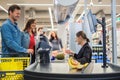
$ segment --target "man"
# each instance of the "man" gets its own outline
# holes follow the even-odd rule
[[[22,34],[17,25],[16,21],[19,19],[21,11],[19,6],[17,5],[13,5],[9,7],[8,12],[9,17],[2,25],[1,31],[2,41],[2,53],[5,54],[16,54],[20,55],[17,53],[33,53],[33,49],[27,49],[23,48],[21,44],[22,40],[21,41],[22,37]]]

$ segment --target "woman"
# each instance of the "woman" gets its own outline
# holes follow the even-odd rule
[[[24,31],[23,29],[24,33],[23,46],[24,47],[27,49],[33,49],[34,51],[34,53],[31,57],[31,63],[34,63],[35,61],[35,36],[36,32],[35,34],[36,24],[35,19],[29,19],[25,26]]]
[[[83,31],[78,31],[80,32],[76,33],[76,43],[77,41],[78,45],[82,45],[80,46],[82,47],[78,53],[79,54],[75,54],[70,50],[66,50],[66,53],[68,53],[72,55],[75,59],[76,60],[82,64],[89,63],[91,62],[92,50],[88,43],[89,42],[90,42],[86,35]]]
[[[52,46],[52,49],[53,51],[58,50],[59,51],[63,49],[61,48],[63,48],[61,39],[59,38],[58,37],[56,33],[57,32],[52,31],[50,37],[50,39],[49,40]]]

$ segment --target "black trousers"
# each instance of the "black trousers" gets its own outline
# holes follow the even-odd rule
[[[30,60],[31,58],[31,63],[30,64],[34,63],[35,61],[35,53],[31,55]]]

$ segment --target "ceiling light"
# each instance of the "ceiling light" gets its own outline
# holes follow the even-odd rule
[[[112,18],[108,19],[107,18],[106,23],[112,20],[110,19]],[[118,15],[115,16],[118,17],[120,16],[120,15],[119,13]]]
[[[80,15],[76,21],[77,22],[82,18],[85,13],[85,11],[83,11],[81,15]]]
[[[91,6],[93,6],[93,1],[91,0],[90,5]]]
[[[0,5],[0,8],[6,12],[7,14],[8,12],[8,11]]]
[[[16,3],[16,4],[20,6],[55,6],[53,4],[18,4]],[[93,2],[91,1],[90,4],[87,5],[90,6],[93,5],[93,6],[103,7],[104,5],[105,7],[109,7],[112,6],[110,4],[102,4],[102,5],[97,5],[95,4],[93,5]],[[84,6],[84,4],[78,4],[78,6],[77,7],[79,7],[79,6]],[[10,5],[13,5],[12,3],[7,3],[7,5],[11,6]],[[118,8],[120,5],[116,5]],[[90,5],[90,4],[92,4]],[[15,4],[15,3],[14,4]]]
[[[54,30],[53,21],[52,12],[50,7],[48,8],[49,12],[50,18],[52,29],[53,30]]]
[[[53,6],[53,4],[17,4],[16,2],[17,5],[22,6]],[[6,4],[8,5],[12,5],[14,4],[8,3]]]
[[[107,25],[105,26],[107,27],[112,25],[112,23],[111,23]],[[117,24],[119,21],[116,21]]]

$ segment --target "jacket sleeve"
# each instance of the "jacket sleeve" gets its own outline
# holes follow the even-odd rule
[[[28,49],[29,47],[30,42],[30,38],[29,33],[23,32],[21,32],[21,43],[22,47],[25,47],[23,48]]]
[[[88,63],[91,61],[92,52],[90,48],[89,47],[85,47],[84,50],[84,52],[82,58],[78,58],[78,54],[74,54],[75,59],[81,63],[81,64]],[[81,52],[81,54],[82,54],[82,53]]]
[[[8,47],[13,50],[17,51],[18,52],[22,52],[26,53],[27,51],[28,50],[24,48],[17,44],[14,40],[12,36],[12,34],[9,28],[9,25],[3,25],[1,30],[1,34],[4,36],[2,36],[5,42],[5,43],[7,46]],[[21,35],[20,34],[20,36],[21,36]]]

